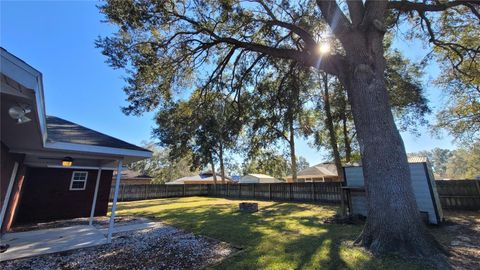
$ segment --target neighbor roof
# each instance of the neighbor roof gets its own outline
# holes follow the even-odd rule
[[[271,175],[261,174],[246,174],[248,175],[259,178],[272,178],[272,179],[275,177],[269,176]]]
[[[144,174],[131,170],[122,170],[121,173],[121,179],[152,179],[152,177],[148,175]],[[116,178],[117,173],[116,169],[113,173],[113,178]]]
[[[59,142],[97,146],[143,151],[151,151],[137,146],[118,139],[104,134],[58,117],[52,116],[46,116],[47,128],[47,142]]]
[[[211,181],[213,182],[214,180],[213,175],[208,173],[204,174],[202,172],[202,174],[191,176],[182,177],[177,179],[173,181],[168,182],[165,184],[184,184],[185,181]],[[217,182],[221,182],[221,176],[217,174]],[[225,180],[228,181],[232,181],[230,177],[229,176],[225,176]]]
[[[297,177],[327,177],[338,176],[337,171],[335,164],[331,163],[321,163],[316,165],[315,165],[302,170],[301,171],[297,173]]]

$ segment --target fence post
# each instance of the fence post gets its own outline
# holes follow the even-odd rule
[[[475,180],[476,189],[477,189],[478,195],[480,198],[480,183],[479,185],[480,180]]]
[[[289,200],[292,200],[293,196],[292,198],[292,187],[293,183],[290,183],[289,186]]]
[[[257,184],[253,184],[253,198],[255,198],[255,185]]]
[[[239,184],[238,193],[238,197],[241,198],[241,184]]]
[[[315,199],[315,183],[312,179],[311,192],[312,200],[314,203]]]
[[[269,186],[269,200],[272,200],[272,195],[271,184],[267,185]]]
[[[229,185],[227,182],[227,190],[226,194],[227,192],[226,197],[229,197]]]
[[[168,185],[165,185],[165,197],[168,197]]]
[[[187,196],[186,195],[186,186],[184,183],[183,188],[183,197]]]
[[[121,201],[124,201],[125,185],[126,184],[122,184],[122,190]]]
[[[145,194],[144,198],[145,200],[148,199],[147,190],[147,185],[149,184],[145,184],[145,192],[144,196]]]

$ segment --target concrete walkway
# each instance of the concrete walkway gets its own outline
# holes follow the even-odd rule
[[[108,243],[104,233],[92,226],[86,225],[77,225],[77,226],[31,231],[12,233],[8,233],[3,236],[1,240],[1,244],[8,244],[9,248],[4,253],[0,253],[0,261],[3,261],[28,257],[33,256],[66,251],[74,249],[89,247]]]
[[[105,244],[107,243],[106,235],[108,232],[108,227],[95,228],[94,226],[84,225],[75,225],[77,226],[64,227],[13,233],[7,233],[0,240],[1,244],[8,244],[9,248],[4,253],[0,253],[0,262],[10,260],[71,250]],[[120,225],[115,225],[113,229],[113,234],[126,231],[141,230],[149,228],[157,228],[165,225],[155,222],[144,222],[139,223]]]

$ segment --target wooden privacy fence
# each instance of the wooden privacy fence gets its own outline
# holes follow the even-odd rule
[[[121,185],[119,189],[118,197],[118,201],[127,201],[140,200],[162,198],[176,197],[193,196],[197,196],[208,195],[208,185],[198,184],[200,185],[175,185],[153,184],[135,184],[133,185]],[[113,202],[114,191],[114,187],[112,184],[109,200]]]
[[[244,184],[235,184],[213,185],[208,185],[208,196],[215,196],[233,198],[264,199],[269,200],[294,201],[312,201],[332,203],[341,203],[341,182],[313,182],[311,183],[280,183]]]
[[[480,210],[480,180],[437,180],[435,182],[440,199],[441,204],[443,209],[460,210]]]
[[[161,198],[191,196],[213,196],[233,198],[261,199],[270,200],[297,201],[309,201],[333,203],[341,203],[341,183],[337,182],[316,182],[314,183],[283,183],[261,184],[219,184],[215,186],[202,184],[196,185],[168,185],[158,184],[136,185],[121,185],[119,191],[118,201],[126,201]],[[438,180],[435,181],[441,204],[443,209],[460,210],[480,210],[480,180]],[[110,200],[113,200],[114,186],[112,186],[110,194]]]
[[[173,197],[194,196],[214,196],[234,198],[267,199],[265,200],[310,201],[337,203],[341,201],[340,193],[341,187],[341,183],[337,182],[328,183],[319,182],[315,183],[285,183],[263,184],[226,184],[211,185],[167,185],[157,184],[135,185],[121,185],[119,190],[118,201],[126,201]],[[110,194],[110,201],[113,201],[114,190],[114,186],[112,186]]]

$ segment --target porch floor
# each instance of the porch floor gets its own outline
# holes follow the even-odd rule
[[[8,244],[9,248],[4,253],[0,253],[0,261],[5,261],[15,259],[52,253],[60,252],[99,245],[107,243],[107,239],[102,231],[92,226],[86,225],[78,225],[74,226],[22,232],[4,234],[0,242],[3,244]]]

